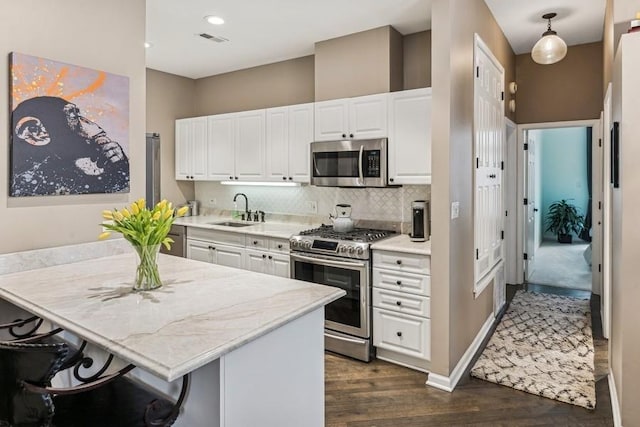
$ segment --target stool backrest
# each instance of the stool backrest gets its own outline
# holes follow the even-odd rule
[[[3,421],[12,425],[30,424],[48,426],[54,413],[54,409],[51,394],[38,394],[27,391],[21,386],[21,382],[25,381],[42,386],[48,386],[54,375],[60,370],[68,351],[68,347],[65,343],[55,344],[19,344],[7,342],[0,342],[0,426]]]

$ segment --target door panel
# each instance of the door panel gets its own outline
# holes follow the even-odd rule
[[[503,256],[503,188],[502,177],[504,137],[504,103],[503,99],[504,77],[504,70],[481,40],[477,37],[475,53],[476,76],[474,86],[474,113],[475,183],[475,233],[476,253],[475,278],[476,284],[497,265]]]

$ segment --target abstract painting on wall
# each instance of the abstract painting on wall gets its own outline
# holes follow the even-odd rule
[[[129,192],[129,81],[128,77],[13,52],[10,56],[11,165],[10,170],[10,197],[77,194]]]

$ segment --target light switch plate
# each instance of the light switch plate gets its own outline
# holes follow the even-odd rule
[[[312,213],[316,214],[318,210],[317,205],[317,201],[307,201],[306,204],[306,209],[308,213]]]
[[[459,213],[460,203],[458,202],[452,202],[451,207],[451,219],[455,219],[459,217]]]

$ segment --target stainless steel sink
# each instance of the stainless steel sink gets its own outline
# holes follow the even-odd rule
[[[211,222],[206,224],[213,225],[223,226],[232,227],[243,227],[255,225],[256,224],[251,223],[233,222],[227,221],[223,221],[225,222]]]

